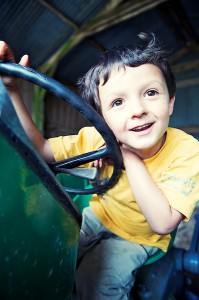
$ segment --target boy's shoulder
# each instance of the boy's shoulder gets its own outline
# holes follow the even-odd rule
[[[166,140],[163,146],[158,153],[151,158],[145,161],[146,164],[151,173],[157,173],[157,170],[159,170],[158,172],[166,167],[167,168],[172,168],[177,166],[179,169],[184,166],[189,166],[188,168],[193,165],[198,166],[199,162],[199,143],[197,139],[190,135],[179,129],[172,128],[168,127],[166,133],[167,133]]]
[[[85,140],[87,143],[89,140],[90,144],[95,145],[98,147],[96,148],[102,147],[105,143],[103,137],[101,135],[94,126],[86,126],[88,127],[84,127],[79,131],[78,136],[82,136],[83,140]]]
[[[179,148],[183,150],[184,151],[194,151],[199,152],[199,144],[198,140],[191,135],[179,129],[170,127],[167,129],[167,133],[166,144],[172,148]]]
[[[171,127],[169,127],[168,126],[167,131],[168,138],[179,140],[188,140],[192,141],[196,143],[198,143],[198,140],[191,135],[180,129]]]
[[[101,135],[94,126],[86,126],[82,128],[81,128],[78,134],[81,134],[89,136],[93,138],[100,139],[98,140],[102,139],[102,136]]]

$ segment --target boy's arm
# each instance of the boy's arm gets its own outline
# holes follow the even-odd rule
[[[54,159],[48,140],[44,139],[42,135],[35,125],[24,103],[18,88],[17,83],[17,79],[13,77],[6,75],[2,75],[1,77],[9,95],[15,109],[19,119],[27,135],[37,150],[40,154],[46,161],[50,162],[54,161]],[[14,56],[12,51],[6,43],[0,40],[0,61],[15,62]],[[28,56],[24,55],[19,63],[24,66],[29,66]]]
[[[181,213],[170,206],[168,201],[162,192],[153,180],[141,158],[140,158],[135,154],[122,147],[121,148],[122,154],[127,176],[133,193],[137,203],[145,217],[151,228],[155,232],[162,235],[172,232],[178,225],[182,221],[183,217]]]

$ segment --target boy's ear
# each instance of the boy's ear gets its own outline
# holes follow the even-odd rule
[[[174,96],[170,99],[169,104],[169,115],[171,116],[173,112],[174,105],[175,101],[175,96]]]

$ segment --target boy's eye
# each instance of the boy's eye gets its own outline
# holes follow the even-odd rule
[[[117,99],[113,101],[112,106],[112,107],[121,105],[123,102],[123,100],[121,99]]]
[[[155,90],[148,90],[145,94],[144,96],[148,96],[151,97],[156,95],[159,93]]]

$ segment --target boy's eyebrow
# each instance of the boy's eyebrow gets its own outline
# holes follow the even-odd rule
[[[121,96],[125,93],[123,92],[125,91],[119,90],[111,92],[110,93],[106,95],[106,99],[104,99],[107,100],[107,99],[112,100],[112,97],[113,98],[116,97],[123,97]],[[111,98],[111,99],[109,99],[110,98]]]
[[[157,83],[158,83],[163,86],[163,83],[161,81],[157,80],[152,80],[148,81],[148,84]]]
[[[166,83],[166,81],[164,85],[164,83],[157,80],[153,80],[151,81],[150,81],[143,85],[143,87],[146,87],[152,84],[153,84],[157,83],[163,87],[164,90],[166,86],[167,88]]]
[[[164,80],[160,81],[157,79],[152,79],[152,80],[150,79],[147,81],[142,82],[140,86],[140,89],[145,89],[151,85],[154,84],[158,84],[165,90],[163,91],[167,91],[167,85],[165,80],[164,77],[162,79]],[[112,91],[108,94],[106,95],[106,99],[104,100],[112,100],[108,98],[111,98],[123,96],[122,95],[126,92],[124,91],[118,86],[116,90]],[[99,90],[100,84],[98,87],[98,92]],[[104,87],[102,86],[101,86],[102,88]],[[101,99],[100,100],[101,102]]]
[[[143,82],[142,86],[141,84],[141,89],[147,88],[149,85],[156,84],[156,83],[160,85],[161,85],[161,88],[162,86],[164,90],[166,86],[166,82],[164,85],[164,83],[157,80],[152,80],[151,82],[151,80],[147,82]],[[118,90],[115,90],[111,92],[106,96],[108,97],[117,96],[118,94],[121,95],[125,92],[123,90],[119,90],[120,87],[118,87]]]

